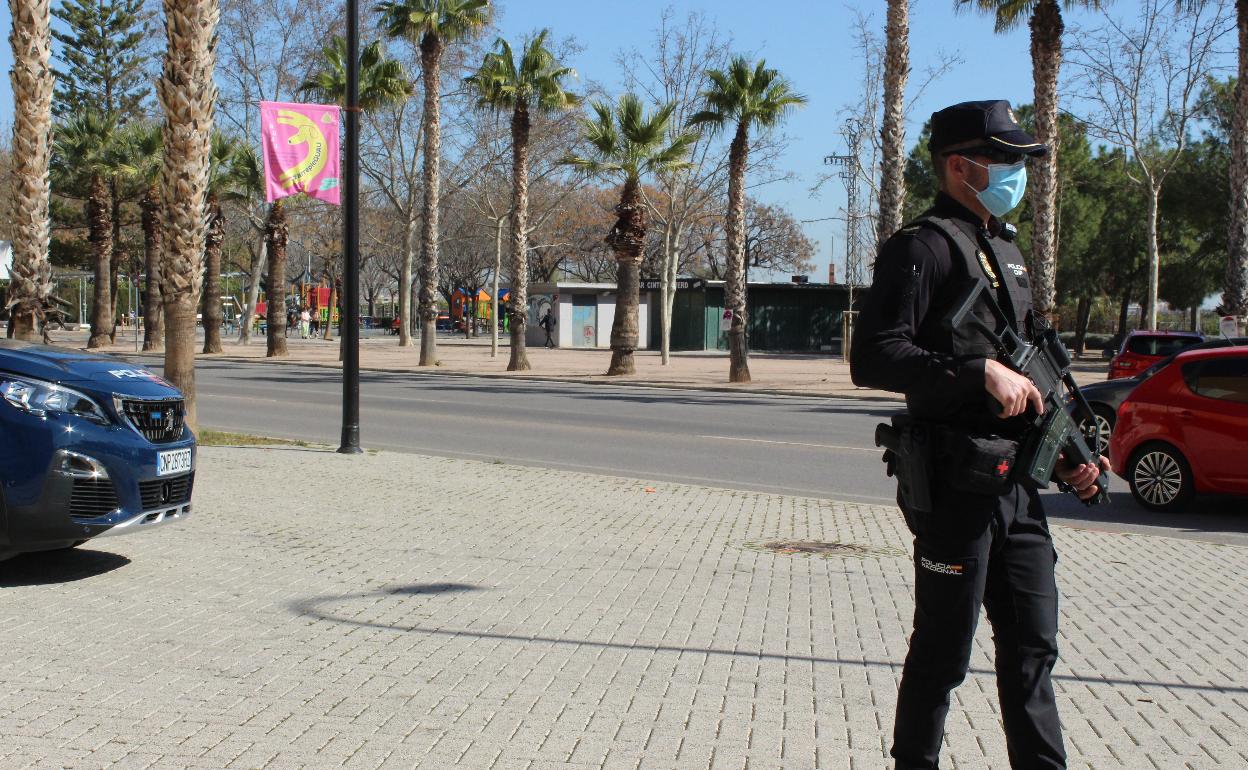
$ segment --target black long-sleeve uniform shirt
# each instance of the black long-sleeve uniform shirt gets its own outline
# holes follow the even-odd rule
[[[901,229],[883,245],[876,261],[872,286],[861,306],[851,346],[851,378],[856,385],[903,393],[912,414],[923,419],[972,424],[994,423],[997,430],[1006,427],[988,411],[984,356],[954,355],[952,335],[940,325],[965,289],[966,270],[959,256],[952,253],[948,239],[933,227],[920,226]],[[938,194],[932,212],[955,222],[995,260],[993,245],[1000,236],[1001,224],[994,219],[985,226],[977,216],[945,193]]]

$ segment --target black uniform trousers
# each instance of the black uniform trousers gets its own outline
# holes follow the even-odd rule
[[[937,767],[951,693],[966,676],[981,603],[993,630],[998,695],[1012,768],[1064,768],[1066,764],[1060,724],[1050,674],[1057,658],[1057,593],[1053,568],[1057,558],[1038,493],[1017,486],[999,498],[979,497],[946,489],[933,489],[935,513],[915,515],[902,508],[915,539],[915,611],[913,632],[899,690],[892,754],[899,770]]]

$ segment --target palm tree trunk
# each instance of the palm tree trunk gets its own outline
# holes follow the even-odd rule
[[[144,319],[145,329],[143,350],[148,351],[159,350],[163,344],[163,336],[164,326],[159,284],[159,267],[162,235],[160,221],[159,189],[153,184],[147,191],[140,203],[142,227],[144,235],[145,279]]]
[[[422,257],[420,271],[420,304],[421,334],[420,366],[437,365],[436,335],[438,259],[440,168],[440,61],[444,45],[439,36],[427,33],[422,38],[420,45],[424,100],[425,140],[423,166]]]
[[[267,357],[286,357],[288,353],[285,331],[286,317],[285,307],[286,261],[286,252],[288,237],[288,225],[282,201],[278,200],[271,205],[266,228],[266,250],[269,258],[268,277],[266,292],[266,321]]]
[[[107,188],[100,175],[94,175],[91,180],[86,209],[88,228],[88,238],[91,248],[94,271],[94,292],[91,317],[91,332],[87,347],[91,349],[102,347],[110,343],[113,324],[110,275],[111,255],[113,243],[111,232],[110,207],[107,198]]]
[[[1062,55],[1062,36],[1064,29],[1058,0],[1041,0],[1036,4],[1030,23],[1035,105],[1036,139],[1048,146],[1047,155],[1034,161],[1032,179],[1033,227],[1031,256],[1033,268],[1033,302],[1037,311],[1054,321],[1056,292],[1055,287],[1057,242],[1058,149],[1059,145],[1057,85]]]
[[[902,224],[902,214],[905,196],[904,166],[905,162],[905,134],[904,115],[905,89],[909,71],[908,20],[909,0],[888,0],[885,39],[883,113],[881,132],[881,175],[877,229],[878,243],[883,244]]]
[[[746,335],[747,323],[746,311],[747,303],[747,289],[745,282],[744,208],[745,204],[744,181],[745,169],[748,159],[748,130],[745,123],[739,123],[729,151],[729,165],[728,208],[726,224],[727,241],[726,248],[725,309],[733,311],[731,325],[728,335],[730,362],[729,381],[733,383],[747,383],[751,381],[748,365],[748,351]]]
[[[1248,316],[1248,0],[1236,0],[1238,36],[1238,72],[1235,89],[1235,105],[1232,125],[1229,132],[1231,156],[1229,167],[1230,183],[1230,202],[1228,248],[1228,261],[1226,266],[1223,299],[1222,305],[1227,313],[1239,316]]]
[[[165,221],[165,241],[160,275],[167,327],[164,377],[184,393],[187,425],[194,431],[197,427],[194,357],[195,311],[200,296],[205,239],[205,205],[209,182],[210,141],[216,92],[214,80],[216,29],[219,16],[218,0],[163,0],[168,45],[156,91],[165,114],[163,134],[162,198]]]
[[[112,246],[109,270],[109,283],[111,303],[110,316],[112,320],[112,326],[110,332],[110,342],[116,342],[118,308],[120,296],[118,279],[120,268],[127,260],[128,254],[121,236],[121,206],[116,177],[114,175],[108,182]]]
[[[204,335],[203,354],[215,354],[223,352],[221,337],[222,313],[220,298],[221,251],[224,238],[224,215],[216,195],[210,193],[208,199],[209,224],[206,238],[204,287],[201,312],[203,321]]]
[[[406,231],[405,244],[401,268],[401,279],[399,289],[399,343],[400,347],[408,347],[412,345],[412,332],[413,268],[416,253],[419,246],[419,231],[414,217],[409,216]]]
[[[11,307],[10,334],[19,339],[36,342],[42,339],[43,306],[51,292],[51,268],[48,256],[50,239],[48,206],[50,194],[48,170],[50,153],[51,109],[53,78],[50,68],[50,0],[9,1],[12,23],[10,39],[14,60],[10,75],[13,89],[13,136],[12,145],[13,201],[10,213],[13,225],[12,268],[7,304]]]
[[[528,189],[528,149],[530,126],[530,117],[524,104],[518,104],[513,112],[511,124],[513,159],[513,194],[511,218],[511,302],[510,324],[511,346],[507,371],[523,371],[531,369],[526,349],[527,293],[528,272],[527,267]]]
[[[610,340],[612,356],[607,376],[635,374],[634,354],[639,342],[639,277],[647,227],[646,214],[641,197],[640,180],[630,178],[624,183],[620,203],[616,206],[617,221],[605,241],[614,252],[617,262],[617,289],[616,306]]]

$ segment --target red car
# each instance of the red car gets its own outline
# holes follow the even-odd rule
[[[1194,332],[1164,331],[1132,331],[1125,339],[1119,351],[1110,362],[1108,377],[1110,380],[1134,376],[1145,370],[1153,364],[1190,346],[1202,342],[1204,338],[1201,334]]]
[[[1126,479],[1136,500],[1144,507],[1156,511],[1180,511],[1196,494],[1248,495],[1248,348],[1240,346],[1197,350],[1180,353],[1172,363],[1138,385],[1119,407],[1109,453],[1114,472]]]

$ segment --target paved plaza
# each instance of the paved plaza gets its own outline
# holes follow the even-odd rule
[[[0,767],[95,768],[656,768],[804,769],[883,768],[912,606],[908,538],[894,508],[385,452],[348,457],[321,449],[202,448],[192,518],[176,527],[90,543],[76,552],[20,557],[0,566]],[[1056,686],[1075,768],[1247,768],[1248,757],[1248,549],[1205,542],[1055,527],[1063,618]],[[990,634],[984,623],[976,640],[972,674],[955,695],[944,765],[957,768],[1008,768],[995,697]]]

